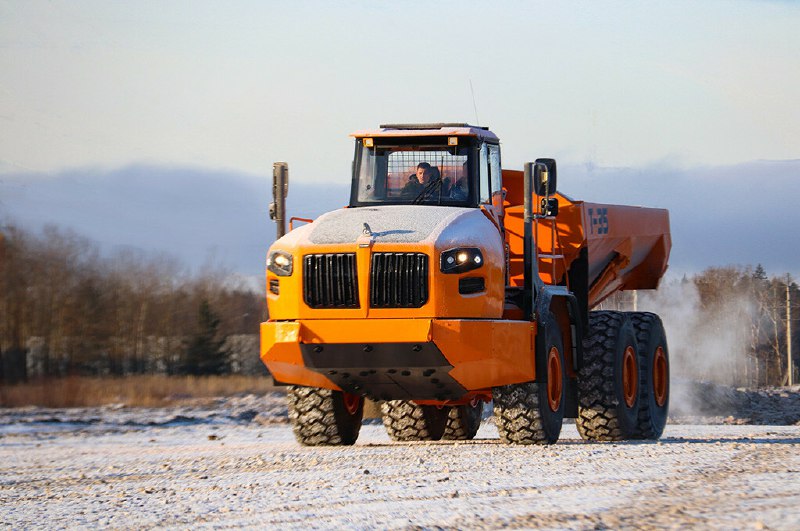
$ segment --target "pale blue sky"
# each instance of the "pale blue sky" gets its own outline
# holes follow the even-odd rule
[[[145,2],[70,2],[0,1],[0,173],[49,172],[85,167],[114,168],[137,162],[235,170],[254,175],[269,175],[273,160],[289,160],[293,179],[346,182],[352,151],[348,132],[397,121],[476,121],[469,84],[472,80],[480,123],[490,126],[504,142],[504,166],[515,167],[536,156],[555,156],[563,164],[635,167],[666,164],[683,167],[733,164],[754,159],[800,159],[800,3],[760,1],[624,2]]]
[[[788,271],[799,276],[800,176],[800,2],[737,1],[645,2],[334,2],[0,1],[0,225],[9,220],[34,228],[48,222],[75,229],[109,248],[122,245],[175,254],[190,264],[199,265],[210,250],[238,271],[261,277],[265,250],[275,234],[266,214],[273,161],[288,160],[294,185],[289,195],[290,215],[311,216],[346,204],[352,148],[349,132],[389,122],[476,121],[470,89],[472,80],[479,119],[502,138],[504,167],[520,168],[524,161],[546,156],[559,159],[561,190],[578,199],[670,208],[673,234],[672,272],[696,271],[711,265],[763,263],[770,274]]]

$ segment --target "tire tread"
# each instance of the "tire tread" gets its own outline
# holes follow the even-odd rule
[[[341,401],[340,392],[321,388],[294,386],[290,386],[287,392],[290,419],[296,439],[302,444],[308,446],[349,445],[354,444],[359,434],[363,409],[363,403],[356,415],[350,415],[344,410],[343,405],[337,404],[337,400]]]

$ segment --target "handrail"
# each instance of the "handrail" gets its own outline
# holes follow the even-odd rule
[[[312,219],[299,217],[291,217],[289,221],[289,231],[293,231],[293,224],[295,220],[300,221],[307,223],[311,223],[315,220]]]

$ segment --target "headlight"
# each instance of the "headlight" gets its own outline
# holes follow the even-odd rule
[[[440,268],[443,273],[450,274],[461,273],[477,269],[483,265],[483,257],[479,248],[457,248],[442,252],[440,260]]]
[[[276,250],[269,253],[266,263],[267,269],[276,275],[281,276],[291,276],[293,271],[293,256],[285,251]]]

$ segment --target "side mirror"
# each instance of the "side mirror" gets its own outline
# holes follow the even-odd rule
[[[555,159],[540,158],[535,160],[534,169],[534,188],[536,195],[543,196],[548,196],[557,192],[557,168]]]

